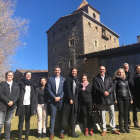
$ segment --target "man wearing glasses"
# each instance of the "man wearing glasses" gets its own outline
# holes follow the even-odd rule
[[[96,77],[94,77],[93,81],[93,85],[95,92],[95,105],[97,104],[100,110],[102,125],[103,132],[101,133],[101,137],[102,136],[106,135],[107,128],[106,127],[106,111],[110,112],[109,113],[110,121],[110,125],[112,133],[115,134],[119,135],[121,134],[117,131],[116,130],[115,118],[114,107],[114,92],[113,94],[114,90],[114,85],[112,80],[111,77],[105,74],[106,72],[106,68],[104,66],[100,66],[99,73]]]

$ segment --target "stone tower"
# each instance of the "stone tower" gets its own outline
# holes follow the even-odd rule
[[[51,77],[54,73],[54,67],[56,66],[60,66],[62,70],[61,75],[67,78],[70,68],[74,66],[78,68],[79,72],[78,76],[81,76],[84,72],[85,74],[85,61],[84,59],[80,59],[78,58],[79,54],[85,54],[108,49],[116,47],[119,47],[119,35],[106,26],[102,23],[100,21],[100,12],[98,11],[90,5],[88,3],[86,0],[84,0],[78,8],[77,10],[68,15],[62,17],[47,31],[48,41],[48,73]]]

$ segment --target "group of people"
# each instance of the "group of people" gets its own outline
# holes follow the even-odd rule
[[[106,127],[106,111],[110,112],[109,113],[110,123],[112,134],[120,135],[120,133],[130,133],[129,129],[131,122],[129,112],[132,103],[134,127],[140,127],[138,123],[137,112],[137,108],[140,108],[140,102],[139,104],[140,94],[140,65],[137,65],[135,69],[135,75],[132,75],[129,71],[129,64],[124,63],[123,68],[121,68],[116,71],[113,79],[106,74],[106,69],[104,66],[100,66],[99,70],[99,74],[93,78],[93,83],[89,83],[86,74],[82,75],[81,79],[78,78],[78,69],[75,67],[71,68],[68,78],[65,79],[64,77],[60,76],[61,72],[60,66],[55,67],[54,72],[54,76],[47,79],[46,77],[42,77],[39,82],[39,87],[36,87],[31,77],[32,73],[28,71],[24,74],[24,78],[20,81],[19,85],[13,81],[14,72],[10,71],[6,72],[6,81],[1,82],[0,87],[0,136],[4,124],[4,132],[5,140],[10,140],[11,121],[16,109],[16,116],[19,116],[18,131],[18,140],[22,140],[22,134],[24,119],[25,117],[25,140],[28,140],[30,128],[30,117],[37,114],[38,118],[38,138],[43,137],[41,138],[46,138],[47,116],[49,113],[50,117],[50,124],[49,128],[50,134],[50,140],[54,139],[54,132],[56,116],[56,111],[58,112],[60,137],[62,139],[64,139],[64,126],[70,125],[71,131],[71,136],[77,138],[78,136],[75,131],[75,127],[79,118],[83,117],[82,118],[84,124],[85,132],[84,131],[85,136],[91,135],[92,136],[94,135],[93,131],[92,114],[93,110],[93,106],[98,108],[100,110],[102,131],[101,135],[103,136],[106,135],[107,128]],[[116,130],[114,104],[117,104],[119,113],[118,117],[119,123],[119,131]],[[82,113],[82,115],[78,114]]]

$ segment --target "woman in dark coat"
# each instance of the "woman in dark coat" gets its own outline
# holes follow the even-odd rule
[[[69,77],[66,80],[66,91],[64,97],[64,103],[62,115],[62,121],[61,125],[64,126],[68,125],[69,117],[70,117],[71,132],[71,136],[77,138],[78,136],[75,132],[75,127],[77,119],[78,106],[79,98],[80,83],[77,75],[77,68],[75,67],[73,67],[70,71]]]
[[[15,112],[16,104],[17,101],[19,97],[20,92],[19,87],[17,83],[13,82],[13,78],[14,74],[12,71],[10,71],[6,73],[6,81],[1,82],[0,87],[0,136],[1,134],[1,133],[3,125],[4,123],[4,126],[5,140],[10,140],[11,121],[14,113]]]
[[[20,87],[20,94],[18,103],[17,108],[16,116],[19,116],[19,120],[18,129],[19,140],[23,139],[22,138],[22,133],[23,127],[24,117],[25,115],[25,129],[26,131],[25,140],[29,140],[28,139],[30,128],[30,117],[36,114],[37,104],[37,94],[35,85],[34,85],[32,80],[31,77],[31,72],[29,71],[24,74],[25,77],[21,80]]]
[[[124,69],[121,68],[117,70],[115,74],[114,85],[115,85],[114,92],[115,103],[118,105],[119,115],[119,129],[121,133],[126,133],[124,132],[130,133],[129,129],[128,128],[128,119],[129,105],[129,101],[132,104],[133,103],[130,90],[129,87],[128,81],[126,79],[125,73]],[[122,121],[124,118],[124,125],[125,131],[123,128]]]
[[[92,85],[88,82],[87,77],[86,73],[85,75],[84,73],[81,79],[82,83],[80,84],[82,84],[82,88],[80,93],[81,107],[83,115],[84,124],[85,130],[85,136],[88,136],[90,132],[91,137],[92,136],[95,134],[93,134],[92,121],[92,105],[93,107],[92,98]],[[88,133],[88,128],[90,128],[89,132]]]

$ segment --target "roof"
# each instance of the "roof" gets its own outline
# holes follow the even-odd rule
[[[128,55],[139,54],[140,52],[140,43],[134,43],[136,44],[125,45],[127,46],[122,46],[115,48],[105,50],[91,53],[85,54],[83,54],[79,55],[79,58],[93,58],[97,57],[102,58],[107,58],[116,57]]]
[[[24,73],[28,71],[32,72],[33,73],[45,73],[46,72],[47,74],[48,70],[28,70],[18,69],[15,71],[18,71],[22,73]]]
[[[85,0],[83,0],[83,1],[80,6],[79,6],[77,10],[78,10],[87,5],[89,3]]]

